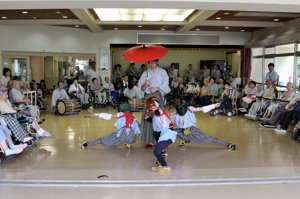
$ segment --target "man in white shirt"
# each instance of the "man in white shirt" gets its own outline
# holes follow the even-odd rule
[[[69,97],[66,92],[63,88],[63,83],[65,82],[59,81],[58,84],[58,88],[56,89],[55,90],[52,95],[51,107],[55,112],[56,110],[56,104],[58,100],[69,100]]]
[[[102,81],[100,71],[97,71],[96,69],[96,65],[94,61],[92,61],[91,64],[92,69],[89,69],[87,73],[86,79],[85,80],[85,84],[87,83],[87,79],[89,79],[89,84],[92,85],[93,83],[93,81],[92,81],[95,77],[98,81],[99,83],[100,81],[100,85],[102,85]]]
[[[128,87],[124,90],[124,95],[128,97],[129,98],[141,98],[139,90],[138,91],[137,87],[134,86],[133,83],[129,83]]]
[[[238,88],[237,87],[236,83],[233,76],[231,75],[229,75],[229,79],[228,79],[230,84],[230,88],[231,87],[234,89]]]
[[[85,94],[85,90],[79,83],[78,85],[78,80],[79,79],[75,78],[73,79],[73,83],[70,87],[68,92],[69,94],[74,93],[76,93],[82,104],[88,106],[89,102],[89,96],[86,92]]]
[[[271,79],[272,81],[272,85],[276,85],[278,84],[277,79],[278,79],[278,75],[274,70],[274,63],[269,63],[268,65],[269,71],[266,75],[266,80],[267,80]]]

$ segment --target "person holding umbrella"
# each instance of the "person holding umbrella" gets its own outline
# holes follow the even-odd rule
[[[148,63],[150,67],[150,69],[146,70],[142,75],[138,83],[139,87],[139,90],[146,93],[145,99],[146,97],[146,99],[150,97],[157,96],[159,99],[159,106],[164,110],[163,96],[169,92],[170,92],[169,83],[169,79],[168,75],[165,70],[158,67],[158,58],[157,60],[149,61]],[[141,133],[139,137],[138,138],[139,141],[142,141],[148,143],[147,148],[151,149],[156,142],[156,141],[153,136],[153,128],[152,124],[148,123],[144,119],[147,113],[147,107],[144,107],[140,129],[141,129]],[[153,113],[149,116],[152,117]]]

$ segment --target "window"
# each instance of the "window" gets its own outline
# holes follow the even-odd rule
[[[270,47],[268,48],[265,49],[265,54],[275,54],[275,47]]]
[[[255,81],[261,83],[262,83],[262,64],[263,59],[261,58],[253,58],[252,61],[251,75],[250,78]]]
[[[291,53],[295,52],[294,51],[294,47],[295,45],[293,42],[292,44],[288,44],[276,46],[276,54]]]
[[[300,57],[297,57],[297,68],[296,72],[297,70],[296,83],[296,88],[300,83]]]
[[[277,57],[276,60],[276,64],[275,71],[278,73],[279,77],[279,85],[284,86],[286,86],[286,83],[290,81],[293,82],[294,60],[294,56],[288,56],[286,57]]]
[[[259,56],[263,55],[263,48],[262,47],[260,48],[252,48],[252,56]]]
[[[17,80],[21,82],[23,82],[27,81],[27,59],[25,58],[4,58],[4,68],[8,68],[10,69],[12,74],[11,75],[11,80]]]

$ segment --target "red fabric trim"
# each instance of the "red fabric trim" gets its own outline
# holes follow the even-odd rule
[[[188,107],[187,109],[191,114],[192,112]]]
[[[159,116],[155,115],[155,117],[160,117],[164,115],[168,116],[167,117],[170,121],[174,129],[175,127],[175,125],[170,118],[168,114],[165,110],[163,110],[163,114],[162,114]]]
[[[123,115],[117,118],[121,118],[126,117],[126,124],[125,128],[128,128],[130,123],[131,125],[133,123],[133,119],[136,118],[131,114],[127,112],[125,112],[124,115]]]

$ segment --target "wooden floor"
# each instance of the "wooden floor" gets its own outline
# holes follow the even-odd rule
[[[203,131],[212,136],[237,144],[237,150],[232,151],[223,146],[212,144],[198,144],[192,143],[183,148],[178,147],[179,139],[169,147],[167,161],[173,172],[167,174],[153,173],[150,168],[155,165],[156,160],[152,151],[145,148],[145,143],[137,141],[130,150],[123,145],[117,148],[106,148],[101,145],[91,146],[83,150],[79,148],[79,144],[85,141],[90,141],[115,131],[116,118],[109,121],[97,118],[83,118],[91,113],[83,109],[78,115],[56,116],[50,108],[40,117],[47,119],[41,126],[53,136],[39,141],[34,148],[26,148],[24,152],[9,160],[5,160],[4,155],[0,154],[2,162],[0,166],[0,184],[11,184],[15,183],[23,185],[32,183],[43,184],[48,183],[52,185],[56,183],[71,184],[75,182],[79,184],[91,183],[98,185],[110,184],[115,185],[127,183],[134,185],[161,183],[176,183],[180,184],[191,183],[205,183],[207,179],[217,183],[233,183],[241,180],[246,183],[254,179],[258,182],[275,180],[277,182],[283,180],[300,179],[300,144],[290,138],[291,132],[283,135],[277,134],[271,129],[260,128],[258,123],[250,120],[243,116],[230,117],[219,115],[213,117],[208,114],[196,113],[197,121],[196,125]],[[94,112],[117,113],[117,109],[108,108],[94,108]],[[48,108],[50,104],[50,95],[42,102]],[[141,113],[134,113],[137,117],[141,121]],[[97,178],[101,175],[106,175],[110,178]]]

